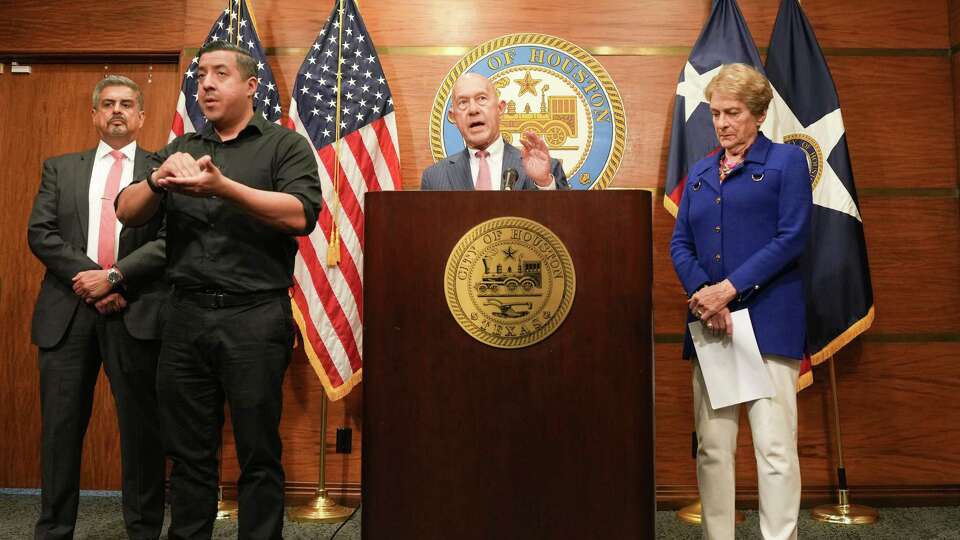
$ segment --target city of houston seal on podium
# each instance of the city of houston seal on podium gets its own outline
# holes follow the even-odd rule
[[[520,217],[500,217],[483,222],[468,231],[456,244],[447,261],[444,287],[447,303],[456,321],[468,334],[488,345],[501,348],[521,348],[544,340],[556,330],[568,314],[575,296],[576,278],[572,260],[565,246],[555,234],[540,223]]]

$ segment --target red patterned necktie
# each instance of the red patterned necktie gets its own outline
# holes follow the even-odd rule
[[[117,220],[114,208],[114,203],[120,184],[125,156],[122,152],[115,150],[109,154],[115,160],[109,171],[101,200],[100,223],[98,245],[98,264],[105,269],[115,265],[115,237]]]
[[[486,159],[490,154],[484,150],[476,151],[476,156],[479,160],[479,167],[476,185],[476,190],[492,190],[492,186],[489,167],[488,163]]]

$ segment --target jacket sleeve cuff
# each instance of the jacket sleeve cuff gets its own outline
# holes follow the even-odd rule
[[[736,275],[732,275],[727,278],[737,291],[737,300],[741,302],[746,300],[761,288],[759,283],[755,283],[749,280]]]

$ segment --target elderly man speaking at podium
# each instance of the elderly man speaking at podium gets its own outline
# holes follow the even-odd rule
[[[531,131],[524,132],[521,137],[522,151],[504,142],[500,129],[500,119],[506,107],[505,101],[499,99],[493,84],[484,76],[474,73],[468,73],[459,78],[453,87],[452,107],[448,114],[449,120],[455,124],[463,137],[466,147],[463,151],[447,157],[425,170],[421,180],[421,190],[467,191],[472,190],[540,190],[570,189],[559,160],[550,158],[548,147],[541,137]]]

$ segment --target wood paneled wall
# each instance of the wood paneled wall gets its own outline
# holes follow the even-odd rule
[[[953,449],[960,445],[960,363],[960,322],[951,315],[960,301],[960,220],[957,197],[960,94],[960,59],[949,48],[960,41],[960,7],[957,0],[924,2],[804,0],[803,6],[825,52],[839,90],[867,238],[877,306],[875,328],[837,355],[845,456],[855,499],[882,502],[960,502],[960,460]],[[413,0],[406,2],[358,0],[396,99],[404,188],[417,189],[420,172],[432,162],[427,141],[428,119],[438,84],[459,57],[439,55],[436,46],[469,47],[496,36],[514,32],[539,32],[560,36],[586,48],[613,46],[618,54],[598,57],[620,89],[627,113],[629,147],[612,188],[663,188],[675,85],[687,53],[651,53],[643,47],[692,47],[710,10],[710,0],[564,1],[550,6],[527,0]],[[7,123],[1,155],[17,155],[15,169],[4,168],[0,201],[9,210],[0,216],[0,254],[4,261],[29,261],[2,266],[0,355],[1,428],[14,435],[2,443],[8,463],[0,467],[0,487],[38,486],[36,351],[29,346],[28,321],[41,270],[25,247],[24,230],[42,156],[92,145],[92,136],[56,132],[57,115],[86,113],[81,102],[35,103],[22,96],[21,82],[7,73],[0,75],[1,103],[29,103],[0,111]],[[178,54],[201,44],[223,0],[171,0],[160,9],[150,0],[38,3],[16,0],[0,4],[0,55]],[[695,469],[689,453],[692,421],[689,365],[679,360],[678,336],[683,322],[682,294],[665,249],[674,224],[657,197],[654,215],[657,468],[660,501],[674,503],[695,496]],[[283,429],[288,483],[294,493],[306,493],[316,482],[321,390],[300,350],[287,375]],[[329,14],[331,1],[298,5],[278,0],[252,0],[264,46],[279,52],[271,61],[283,95],[287,95],[303,55]],[[800,395],[801,460],[807,501],[826,499],[835,483],[827,374],[818,368],[815,385]],[[326,443],[328,487],[355,498],[360,480],[361,391],[331,405]],[[114,423],[108,392],[101,388],[89,442],[84,488],[118,489]],[[172,66],[154,66],[146,145],[159,146],[168,127],[180,77]],[[741,0],[739,4],[758,46],[766,47],[777,10],[777,1]],[[737,472],[744,499],[755,497],[755,472],[748,430],[743,422]],[[340,425],[354,428],[354,453],[334,454],[334,429]],[[228,428],[223,479],[233,481],[238,473]],[[87,92],[93,82],[67,74],[66,83]],[[36,65],[33,78],[42,78],[43,70],[68,68]],[[51,133],[51,139],[36,140],[39,133]]]
[[[955,130],[958,147],[958,156],[960,156],[960,55],[957,54],[960,52],[960,0],[949,0],[948,5],[949,9],[950,51],[952,63],[953,87]],[[958,185],[960,185],[960,178],[958,178]]]

